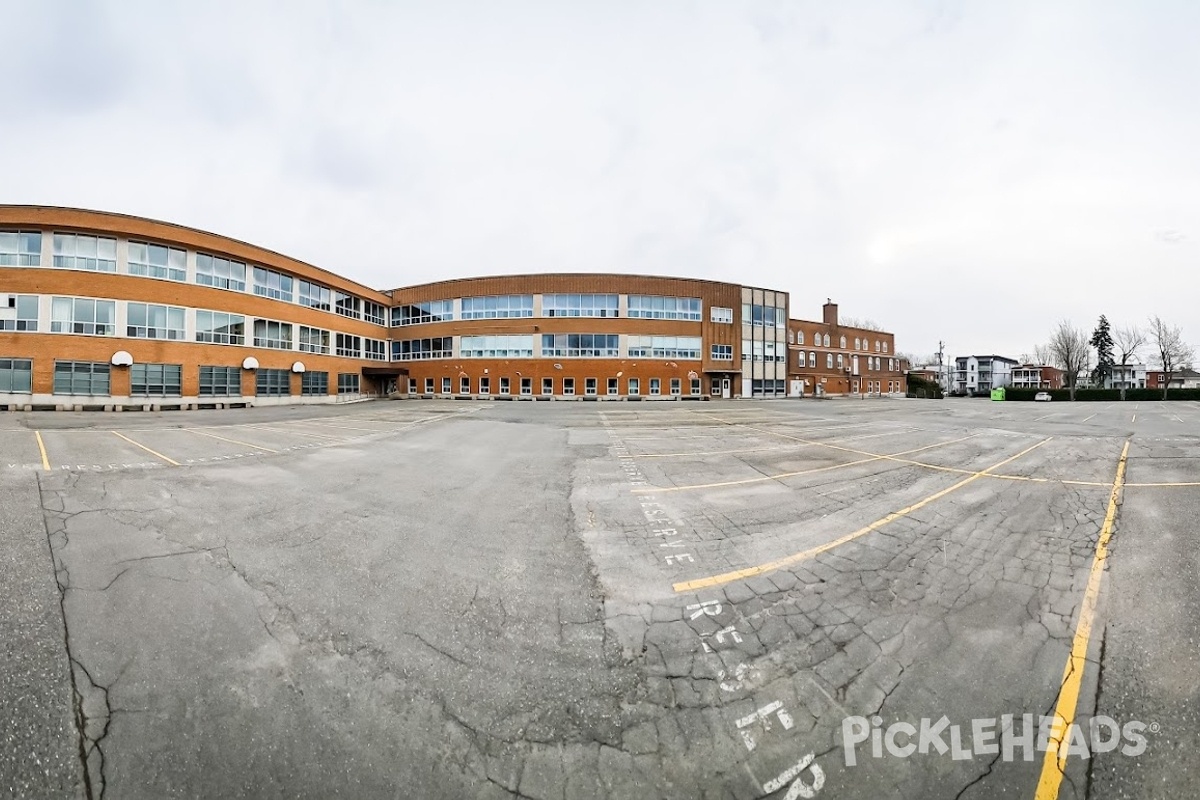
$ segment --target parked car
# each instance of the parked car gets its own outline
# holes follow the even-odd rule
[[[1047,392],[1042,391],[1037,393],[1034,398],[1035,401],[1040,402],[1045,402],[1052,401],[1052,396]]]

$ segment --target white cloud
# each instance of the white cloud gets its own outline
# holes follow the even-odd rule
[[[796,316],[814,317],[828,295],[849,315],[871,318],[896,331],[900,348],[927,352],[943,337],[955,353],[1029,351],[1062,315],[1089,329],[1100,312],[1122,325],[1158,312],[1200,339],[1189,301],[1199,288],[1194,227],[1200,163],[1194,144],[1200,129],[1191,77],[1200,71],[1200,9],[1190,4],[877,2],[439,3],[79,3],[19,4],[11,13],[18,111],[5,118],[0,156],[0,201],[83,206],[163,218],[252,241],[385,288],[453,276],[521,271],[604,270],[706,276],[789,290]]]

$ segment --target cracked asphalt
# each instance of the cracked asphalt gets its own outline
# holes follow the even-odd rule
[[[1014,404],[962,399],[599,403],[405,401],[173,414],[7,414],[0,417],[0,633],[5,643],[0,668],[0,795],[37,798],[297,797],[492,798],[1033,797],[1049,779],[1058,798],[1192,798],[1200,791],[1200,603],[1192,521],[1200,507],[1200,483],[1200,404]],[[1087,740],[1061,762],[1045,758],[1040,719],[1064,708]],[[1096,746],[1093,718],[1143,725],[1144,749]],[[1029,747],[998,733],[1010,715]],[[1127,471],[1114,494],[1118,462],[1128,442]],[[894,755],[906,736],[922,747]],[[1107,559],[1095,554],[1107,529]]]

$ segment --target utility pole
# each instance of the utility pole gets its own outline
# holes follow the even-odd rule
[[[940,385],[944,380],[945,382],[942,389],[948,394],[950,390],[950,380],[947,372],[943,371],[944,342],[939,339],[939,350],[937,351],[938,361],[938,381]]]

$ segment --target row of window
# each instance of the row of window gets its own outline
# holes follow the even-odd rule
[[[493,386],[491,376],[477,377],[477,394],[490,395],[495,387],[501,396],[512,394],[512,386],[509,377],[499,377]],[[575,396],[577,392],[577,383],[574,377],[563,377],[560,383],[560,395]],[[584,378],[583,387],[583,396],[597,396],[599,384],[598,378]],[[543,377],[540,386],[541,395],[556,395],[556,379],[552,377]],[[664,384],[661,378],[651,378],[647,380],[649,396],[663,395]],[[533,379],[529,377],[520,377],[518,387],[519,395],[533,395]],[[628,378],[627,383],[627,395],[640,397],[642,384],[640,378]],[[667,385],[670,395],[682,396],[683,381],[679,378],[670,378]],[[611,376],[607,379],[606,392],[608,396],[619,396],[619,379]],[[460,376],[458,394],[472,394],[472,382],[469,376]],[[440,394],[452,394],[452,378],[443,376],[440,380]],[[701,395],[701,379],[691,379],[688,384],[689,395]],[[425,377],[424,382],[424,394],[432,394],[436,392],[434,377]]]
[[[455,300],[428,301],[398,306],[392,309],[392,326],[404,326],[441,321],[534,317],[534,296],[530,294],[515,295],[494,295],[460,298],[460,317],[456,317]],[[542,294],[541,317],[573,317],[614,318],[620,315],[619,294]],[[702,320],[702,302],[700,298],[637,295],[629,295],[627,315],[632,318],[683,320],[698,321]],[[732,323],[732,309],[713,307],[713,321]]]
[[[541,334],[540,350],[535,351],[533,334],[519,334],[460,337],[458,355],[464,358],[528,358],[537,356],[571,358],[620,358],[620,337],[616,334],[571,333],[567,334]],[[628,336],[627,356],[699,360],[702,353],[702,337]],[[433,360],[454,357],[454,337],[430,337],[420,339],[392,341],[392,358],[396,361]],[[726,360],[732,360],[732,347],[713,345],[713,358],[719,358],[717,348],[722,347],[727,351]]]
[[[826,369],[833,369],[836,359],[836,368],[840,370],[844,368],[848,358],[842,354],[826,353]],[[867,371],[882,371],[881,357],[866,356],[865,361]],[[818,354],[814,351],[808,351],[807,356],[807,366],[814,369],[817,365]],[[801,368],[805,367],[806,355],[804,351],[798,351],[797,356],[797,365]],[[892,372],[896,371],[896,362],[895,358],[888,358],[888,371]]]
[[[755,340],[755,341],[742,340],[742,361],[749,362],[786,363],[786,346],[781,342]]]
[[[301,351],[329,355],[331,336],[338,356],[387,361],[386,341],[263,319],[253,319],[252,340],[255,346],[276,349],[293,350],[293,328],[299,328],[298,344]],[[117,301],[74,297],[52,297],[50,332],[105,336],[117,336]],[[125,337],[135,338],[186,341],[186,308],[130,301],[126,303]],[[247,320],[243,315],[211,311],[195,310],[195,341],[205,343],[242,345],[246,343]],[[8,297],[8,306],[16,312],[13,318],[0,318],[0,330],[35,332],[39,329],[39,297],[32,295],[18,295]]]
[[[385,306],[283,273],[220,256],[197,251],[194,282],[201,285],[241,292],[246,291],[249,273],[253,294],[299,304],[380,325],[387,325]],[[117,273],[117,238],[54,232],[52,236],[52,263],[55,268]],[[127,245],[128,274],[180,282],[187,281],[187,250],[149,242],[129,241]],[[38,231],[0,231],[0,266],[22,266],[39,267],[42,263],[42,233]]]
[[[831,336],[827,334],[814,334],[812,345],[831,347]],[[789,331],[789,343],[805,345],[805,333],[801,330],[793,332]],[[854,350],[871,351],[870,342],[866,339],[854,338]],[[889,343],[884,340],[874,340],[874,352],[888,353]],[[848,344],[847,336],[842,335],[839,341],[839,348],[845,350]]]
[[[111,396],[111,367],[107,362],[68,361],[55,360],[53,379],[53,394],[64,395]],[[130,366],[130,396],[147,397],[177,397],[181,395],[182,365],[170,364],[138,363]],[[201,365],[199,369],[198,397],[242,397],[242,368],[235,366]],[[0,358],[0,393],[32,393],[32,359]],[[290,394],[290,370],[264,368],[256,371],[256,394],[260,396],[285,396]],[[308,371],[301,374],[301,395],[325,395],[329,393],[329,373],[322,371]],[[338,377],[338,394],[359,393],[360,376],[354,373],[341,373]]]

